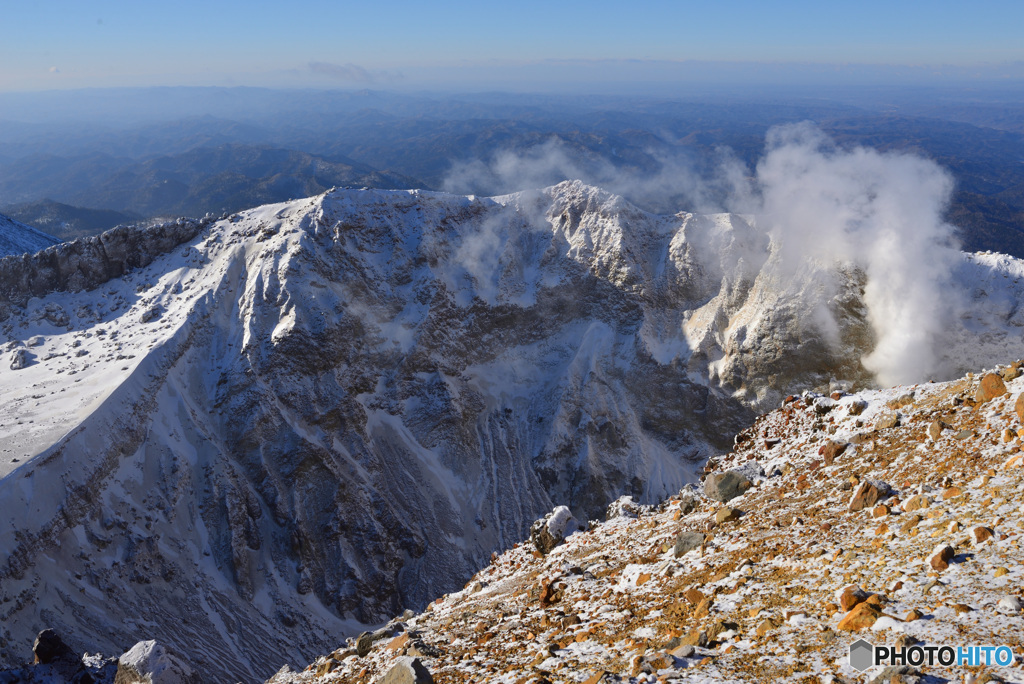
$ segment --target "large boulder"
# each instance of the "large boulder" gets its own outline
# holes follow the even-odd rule
[[[13,350],[10,356],[10,370],[20,370],[30,365],[32,356],[25,348],[20,347]]]
[[[699,548],[704,544],[705,538],[704,534],[695,531],[683,530],[678,533],[673,550],[676,558],[680,557],[692,550]]]
[[[982,377],[975,395],[975,399],[977,403],[983,403],[1007,393],[1007,389],[1001,376],[995,373],[988,373]]]
[[[430,673],[418,658],[406,656],[399,658],[381,680],[381,684],[433,684],[433,679]]]
[[[892,491],[890,486],[883,481],[871,479],[866,479],[861,481],[851,497],[848,508],[852,512],[859,511],[873,506],[880,500],[888,496]]]
[[[705,480],[704,487],[705,495],[714,500],[724,503],[743,494],[752,484],[749,478],[737,471],[725,471],[727,472],[709,474]]]
[[[190,667],[170,652],[161,644],[153,640],[138,643],[118,658],[118,667],[114,684],[200,684],[201,679]]]
[[[66,645],[58,634],[53,629],[46,629],[38,633],[33,645],[34,664],[48,664],[57,662],[78,660],[75,653]]]
[[[582,528],[581,524],[574,518],[568,507],[564,506],[557,506],[551,513],[535,522],[531,527],[530,536],[531,540],[540,553],[546,554],[563,542],[566,537]]]
[[[33,664],[14,669],[0,670],[0,684],[113,684],[117,667],[115,658],[105,659],[98,654],[79,656],[53,629],[45,629],[38,634],[33,645]]]

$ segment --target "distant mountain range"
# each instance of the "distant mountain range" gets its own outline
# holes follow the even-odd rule
[[[47,199],[41,201],[12,205],[2,209],[11,218],[42,230],[62,241],[72,240],[78,237],[98,234],[114,226],[136,222],[144,217],[137,214],[72,206]]]
[[[811,120],[842,146],[862,145],[882,150],[906,151],[933,159],[953,173],[957,186],[948,214],[966,251],[993,250],[1024,257],[1024,117],[1019,106],[992,100],[980,103],[967,96],[949,99],[948,119],[932,92],[837,93],[773,98],[736,93],[701,102],[678,99],[490,94],[408,96],[378,92],[270,91],[214,88],[111,91],[0,97],[0,111],[14,120],[0,122],[0,210],[62,238],[111,227],[125,219],[111,214],[104,219],[65,208],[10,208],[47,199],[71,207],[113,211],[135,220],[157,217],[219,215],[258,205],[317,194],[333,186],[436,189],[493,196],[575,179],[614,190],[642,208],[660,213],[727,210],[721,186],[696,199],[687,187],[688,177],[715,178],[724,150],[752,170],[764,153],[765,131],[778,124]]]
[[[53,157],[36,160],[31,173],[21,173],[10,165],[0,170],[0,197],[26,199],[44,191],[55,201],[81,207],[102,208],[120,215],[106,214],[107,221],[122,222],[122,217],[201,216],[207,213],[223,214],[258,205],[314,195],[336,186],[384,188],[419,187],[421,182],[397,173],[381,172],[367,165],[342,158],[326,158],[299,151],[260,146],[229,144],[211,148],[198,148],[173,156],[160,156],[140,162],[100,155],[92,155],[71,160]],[[99,214],[80,217],[79,224],[90,224],[102,228]],[[40,210],[19,204],[13,213]],[[74,214],[78,212],[61,209],[57,213]]]

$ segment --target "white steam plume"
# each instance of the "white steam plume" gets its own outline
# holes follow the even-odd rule
[[[620,195],[649,210],[666,212],[679,211],[678,203],[683,202],[690,208],[706,213],[722,211],[721,198],[734,192],[736,179],[729,172],[741,167],[726,149],[720,152],[720,172],[713,178],[703,177],[695,171],[692,159],[683,151],[671,152],[669,146],[646,150],[647,154],[658,163],[658,170],[652,173],[630,168],[622,168],[588,150],[574,148],[555,136],[541,143],[519,150],[499,150],[488,161],[477,159],[455,162],[443,182],[443,190],[461,194],[496,195],[551,186],[565,180],[579,180]]]
[[[938,370],[935,345],[960,305],[950,277],[957,255],[953,226],[941,220],[954,184],[949,174],[933,162],[913,154],[880,152],[866,148],[840,149],[817,128],[807,123],[776,127],[768,132],[766,154],[757,166],[752,195],[761,198],[757,209],[782,251],[783,262],[795,267],[809,259],[826,263],[852,263],[866,272],[864,300],[876,339],[876,348],[861,361],[885,385],[921,381]]]
[[[863,148],[841,149],[811,123],[776,126],[767,133],[766,152],[753,174],[728,150],[720,151],[716,174],[701,176],[684,156],[649,150],[662,164],[656,174],[620,169],[606,159],[572,148],[555,137],[525,150],[499,152],[488,162],[477,160],[455,164],[444,186],[448,191],[498,194],[551,185],[565,179],[578,179],[604,188],[650,208],[665,210],[665,199],[685,201],[687,209],[708,212],[727,210],[758,216],[758,225],[767,229],[780,252],[781,266],[792,275],[811,262],[827,269],[839,264],[854,265],[866,274],[864,301],[877,346],[861,360],[883,385],[917,382],[943,372],[936,347],[945,329],[955,322],[963,306],[961,293],[952,285],[952,270],[959,257],[953,226],[941,220],[954,186],[951,176],[934,162],[916,155]],[[483,241],[479,250],[467,248],[460,257],[484,273],[490,268],[491,242]],[[834,338],[839,327],[826,312],[815,323],[828,338]]]

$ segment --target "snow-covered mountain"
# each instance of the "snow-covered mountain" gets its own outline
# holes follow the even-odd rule
[[[344,191],[248,211],[217,222],[176,222],[146,232],[125,227],[24,258],[0,260],[0,395],[0,559],[0,664],[16,663],[13,637],[53,626],[77,648],[115,653],[146,637],[169,643],[214,681],[267,676],[285,661],[306,662],[350,634],[461,586],[495,552],[522,539],[532,521],[556,505],[569,505],[578,517],[595,517],[620,494],[651,503],[679,489],[758,412],[798,389],[872,382],[860,361],[876,334],[861,298],[864,276],[852,266],[809,263],[797,270],[779,268],[777,247],[752,219],[730,214],[653,216],[595,188],[565,182],[542,191],[490,198],[398,191]],[[981,366],[1022,352],[1021,262],[997,255],[963,255],[955,277],[971,304],[936,344],[949,368]]]
[[[0,257],[36,252],[58,243],[59,239],[0,214]]]

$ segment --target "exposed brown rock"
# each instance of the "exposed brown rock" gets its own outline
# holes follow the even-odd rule
[[[926,495],[919,494],[912,497],[902,504],[901,508],[905,511],[912,511],[926,508],[931,505],[931,501]]]
[[[738,509],[726,506],[719,509],[716,513],[715,520],[716,518],[716,523],[721,524],[728,522],[735,521],[739,519],[741,515],[741,511]]]
[[[865,602],[870,595],[860,587],[851,585],[844,589],[840,597],[840,606],[843,612],[848,612],[861,603]]]
[[[391,640],[385,647],[386,650],[391,651],[398,651],[405,647],[409,640],[409,632],[403,632],[403,633]]]
[[[975,399],[977,403],[984,403],[1007,393],[1007,389],[1003,380],[997,373],[988,373],[982,377],[975,395]]]
[[[844,631],[861,631],[870,628],[877,620],[881,615],[881,611],[877,606],[864,602],[858,604],[845,616],[840,621],[838,625],[838,629]]]
[[[900,417],[898,413],[890,413],[880,416],[875,423],[875,427],[880,430],[889,429],[896,427],[900,425]]]
[[[887,485],[878,481],[864,480],[858,486],[850,500],[849,507],[849,511],[858,511],[875,505],[888,491]]]
[[[824,463],[829,466],[833,464],[836,458],[842,454],[846,449],[848,445],[846,442],[839,442],[831,440],[820,449],[820,452],[823,457]]]
[[[928,565],[933,569],[937,571],[942,571],[947,569],[950,563],[955,556],[955,552],[953,548],[945,544],[941,544],[931,553],[927,560]]]
[[[849,414],[853,416],[857,416],[862,414],[867,407],[867,402],[862,400],[855,400],[849,404]]]

